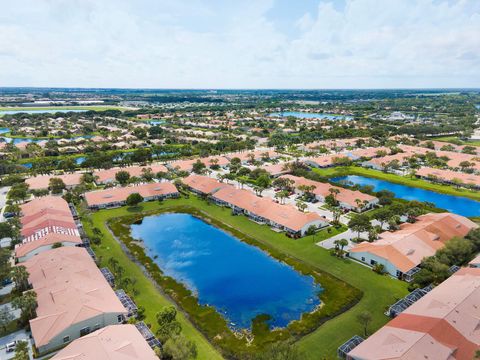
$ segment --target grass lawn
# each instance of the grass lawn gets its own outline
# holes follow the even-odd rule
[[[434,138],[431,140],[446,142],[457,143],[461,145],[467,145],[476,146],[480,146],[480,140],[470,140],[464,141],[466,140],[460,140],[458,137],[454,136],[446,136],[442,137]]]
[[[356,175],[380,179],[404,185],[433,191],[445,194],[465,197],[480,201],[480,192],[461,188],[457,189],[448,185],[432,183],[421,179],[407,177],[366,168],[355,166],[349,166],[345,167],[338,167],[322,169],[316,168],[312,170],[322,176],[330,178],[349,175]]]
[[[351,309],[321,325],[318,329],[301,339],[298,344],[307,354],[309,359],[325,358],[330,359],[336,358],[336,350],[339,345],[355,334],[363,335],[361,326],[356,319],[357,314],[367,310],[372,313],[372,320],[369,331],[372,332],[382,326],[389,320],[384,314],[385,309],[394,302],[408,293],[406,283],[384,276],[377,275],[368,268],[347,260],[341,260],[330,255],[328,251],[314,244],[346,229],[324,230],[313,236],[308,236],[298,240],[294,240],[273,231],[268,227],[259,225],[242,216],[231,216],[229,209],[211,205],[191,195],[189,199],[184,198],[166,201],[162,203],[154,202],[142,204],[142,212],[153,212],[170,208],[174,211],[176,206],[188,206],[196,208],[212,218],[236,229],[262,243],[301,261],[319,270],[327,272],[363,291],[363,296],[359,303]],[[153,323],[154,316],[160,307],[168,302],[143,275],[136,265],[131,263],[105,227],[105,222],[110,219],[131,214],[125,207],[117,209],[100,211],[92,215],[93,224],[104,232],[104,239],[101,246],[95,248],[97,255],[106,258],[113,256],[126,265],[126,272],[138,278],[139,289],[143,289],[136,301],[146,307],[147,322]],[[214,358],[219,355],[194,328],[182,316],[181,320],[188,336],[198,344],[200,352],[199,358]],[[86,230],[90,230],[89,224],[85,222]]]

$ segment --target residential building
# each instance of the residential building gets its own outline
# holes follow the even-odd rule
[[[323,183],[291,175],[285,175],[280,178],[286,178],[292,180],[294,183],[296,193],[303,193],[299,188],[301,185],[316,187],[312,191],[318,201],[325,202],[325,198],[330,195],[334,196],[342,208],[359,212],[373,208],[378,202],[378,198],[361,192],[331,185],[328,183]]]
[[[79,185],[81,182],[82,173],[69,173],[71,174],[51,175],[40,175],[28,178],[24,182],[29,185],[29,190],[41,190],[48,189],[51,178],[56,178],[61,179],[64,183],[67,189],[69,189]]]
[[[55,355],[51,360],[103,360],[107,359],[118,360],[158,360],[158,358],[148,344],[134,325],[130,324],[124,324],[122,325],[111,325],[77,339]]]
[[[197,194],[202,195],[211,194],[219,190],[224,187],[230,187],[232,186],[225,183],[222,183],[212,178],[204,176],[192,174],[182,180],[183,184],[184,184],[193,192]]]
[[[480,347],[480,338],[479,334],[480,322],[480,268],[462,268],[413,304],[384,326],[348,353],[347,360],[376,360],[380,359],[399,360],[421,359],[450,360],[470,360],[475,357],[475,353]]]
[[[168,173],[168,169],[164,165],[160,164],[152,164],[145,166],[140,166],[118,167],[95,171],[93,174],[96,178],[95,182],[98,184],[104,184],[111,183],[116,181],[115,177],[117,173],[121,171],[125,171],[129,173],[131,177],[141,177],[144,172],[150,169],[154,175],[160,172]]]
[[[312,226],[319,228],[327,225],[328,221],[316,213],[304,213],[289,205],[281,205],[268,198],[262,198],[245,189],[235,189],[233,186],[221,188],[212,195],[212,199],[219,205],[231,207],[235,214],[244,214],[252,220],[261,224],[266,224],[274,228],[282,231],[286,231],[288,235],[295,237],[303,236],[308,229]]]
[[[470,174],[456,171],[441,169],[426,167],[422,167],[416,171],[416,176],[427,180],[449,184],[451,185],[466,186],[477,188],[480,188],[480,175]]]
[[[436,251],[444,246],[445,242],[455,237],[464,237],[469,231],[478,227],[474,222],[465,217],[451,213],[431,213],[420,216],[415,223],[405,223],[401,225],[399,230],[392,232],[387,231],[379,234],[379,240],[372,242],[363,242],[353,247],[349,253],[350,257],[372,266],[379,264],[384,265],[386,272],[395,277],[400,278],[405,278],[405,274],[420,264],[423,258],[434,255]]]
[[[78,247],[62,247],[43,252],[22,263],[29,273],[29,282],[36,293],[38,306],[36,310],[37,316],[29,322],[35,345],[41,355],[59,348],[80,337],[105,326],[122,323],[127,312],[102,274],[86,250]]]
[[[348,160],[347,156],[343,154],[333,154],[331,155],[327,155],[316,157],[309,157],[302,159],[306,164],[313,167],[322,168],[330,167],[335,165],[337,160],[342,159]]]
[[[65,246],[78,246],[82,245],[82,241],[74,219],[68,204],[62,197],[47,196],[45,197],[36,198],[30,202],[22,205],[20,221],[22,227],[20,232],[22,236],[22,241],[15,246],[15,256],[18,262],[24,262],[33,256],[50,249],[58,244]]]
[[[151,183],[136,185],[125,187],[119,187],[89,192],[85,193],[84,197],[89,208],[97,209],[117,207],[125,205],[127,199],[130,194],[137,193],[141,195],[144,199],[146,201],[165,199],[179,196],[178,191],[173,183],[165,182],[160,183]]]

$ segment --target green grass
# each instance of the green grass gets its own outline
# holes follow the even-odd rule
[[[454,143],[453,142],[463,145],[480,146],[480,140],[460,140],[458,137],[454,136],[446,136],[442,137],[434,138],[431,140],[446,142]]]
[[[155,288],[153,284],[144,275],[138,266],[127,257],[118,243],[113,238],[105,224],[109,219],[129,214],[125,208],[113,209],[115,210],[101,211],[93,214],[92,219],[93,225],[86,221],[83,222],[86,232],[91,235],[92,226],[99,228],[102,232],[103,236],[102,244],[94,247],[95,252],[98,258],[101,259],[102,266],[108,266],[106,262],[108,258],[112,257],[118,260],[128,276],[133,277],[137,280],[136,286],[140,292],[135,298],[137,305],[145,307],[145,322],[151,324],[154,332],[157,330],[155,315],[162,307],[171,305],[171,302]],[[200,332],[199,333],[181,311],[177,315],[182,327],[182,331],[186,337],[195,342],[197,346],[199,359],[222,359],[222,357]],[[155,205],[150,203],[149,206]]]
[[[440,193],[457,196],[465,197],[480,201],[480,192],[460,188],[458,189],[448,185],[432,183],[421,179],[407,177],[366,168],[355,166],[348,166],[346,167],[337,167],[322,169],[314,168],[313,171],[324,177],[330,178],[349,175],[356,175],[380,179],[408,186],[429,190]]]
[[[352,285],[363,292],[363,296],[357,305],[342,314],[327,321],[316,330],[300,340],[297,344],[308,354],[307,359],[317,359],[321,358],[334,359],[337,347],[352,336],[356,334],[362,335],[361,325],[356,321],[356,316],[363,311],[371,311],[373,319],[369,329],[371,333],[390,320],[384,315],[385,309],[394,302],[408,293],[406,283],[384,276],[377,275],[368,268],[348,260],[342,260],[332,256],[327,250],[315,245],[320,241],[336,234],[336,231],[322,231],[314,236],[309,236],[296,240],[288,238],[284,235],[271,231],[268,227],[259,225],[242,216],[230,216],[230,210],[206,203],[192,196],[188,199],[169,200],[160,205],[156,202],[142,204],[143,212],[156,211],[160,208],[171,206],[189,206],[197,208],[212,218],[236,229],[241,229],[242,233],[274,249],[299,260],[321,271],[326,272]],[[138,277],[139,287],[143,289],[140,297],[136,300],[147,308],[147,321],[153,323],[152,319],[158,308],[167,302],[143,276],[138,268],[127,259],[120,247],[113,239],[104,224],[109,219],[130,214],[126,208],[115,209],[98,212],[92,215],[93,222],[105,235],[102,245],[95,249],[98,255],[106,258],[112,256],[129,264],[126,272]],[[202,345],[201,351],[214,351],[204,343],[205,339],[197,332],[193,331],[193,326],[189,325],[186,327],[192,331],[188,334],[193,340]],[[208,357],[198,356],[203,359]],[[183,323],[187,322],[182,318]]]

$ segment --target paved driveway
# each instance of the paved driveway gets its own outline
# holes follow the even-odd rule
[[[5,208],[7,196],[8,191],[10,190],[10,187],[1,187],[0,190],[0,222],[1,222],[5,221],[5,217],[4,219],[3,215]]]
[[[14,320],[19,319],[21,315],[21,311],[20,309],[16,309],[10,304],[12,303],[8,303],[0,305],[0,309],[2,310],[6,308],[13,316]]]
[[[5,349],[6,344],[16,340],[21,340],[28,341],[29,345],[29,351],[30,359],[33,359],[33,355],[31,349],[31,341],[28,333],[24,330],[19,330],[19,331],[9,334],[1,338],[0,339],[0,359],[4,360],[12,359],[16,353],[14,352],[7,353]]]

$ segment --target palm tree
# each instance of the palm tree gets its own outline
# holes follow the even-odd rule
[[[17,290],[21,292],[26,290],[29,286],[28,281],[29,274],[25,266],[19,265],[21,266],[17,266],[13,267],[11,276],[13,281],[15,282],[15,286]]]
[[[22,314],[22,318],[27,321],[35,317],[35,311],[37,307],[37,300],[36,302],[37,294],[33,291],[29,291],[20,296],[15,298],[12,302],[12,306],[17,309],[20,309]]]

